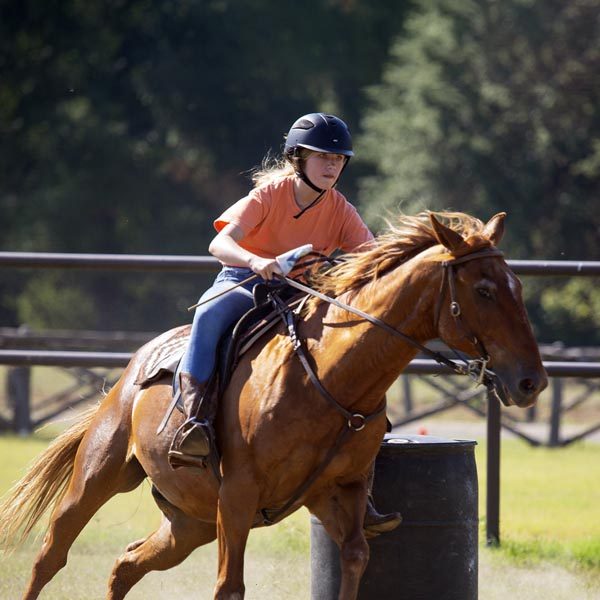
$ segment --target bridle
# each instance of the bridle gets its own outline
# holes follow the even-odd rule
[[[287,284],[297,289],[362,318],[417,348],[420,352],[452,370],[458,375],[469,375],[479,384],[485,385],[489,391],[496,392],[504,403],[508,404],[501,394],[498,378],[493,372],[486,368],[489,361],[489,356],[482,342],[468,330],[461,317],[462,313],[456,294],[455,273],[454,266],[473,260],[497,256],[502,257],[503,253],[495,248],[487,248],[466,255],[441,262],[440,266],[444,269],[438,297],[434,314],[434,321],[436,332],[438,327],[441,310],[447,287],[450,294],[450,312],[465,335],[477,349],[481,356],[470,360],[462,359],[465,364],[461,364],[427,347],[378,318],[318,291],[293,279],[286,277],[281,277]]]
[[[462,264],[476,259],[497,256],[503,257],[502,252],[494,248],[488,248],[442,262],[443,274],[434,315],[434,325],[435,331],[439,331],[439,322],[441,310],[447,287],[450,294],[450,313],[459,329],[463,330],[464,336],[478,351],[480,358],[467,362],[468,374],[472,376],[476,373],[472,367],[479,365],[476,379],[479,384],[484,383],[487,363],[491,360],[484,345],[466,326],[462,318],[462,311],[456,295],[455,272],[455,265]]]

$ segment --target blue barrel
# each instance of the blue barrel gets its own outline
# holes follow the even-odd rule
[[[358,600],[476,600],[478,593],[478,486],[473,441],[453,440],[427,436],[387,434],[376,459],[374,497],[379,512],[401,511],[403,522],[396,530],[369,540],[370,559],[359,589]],[[340,581],[339,550],[314,515],[311,519],[311,600],[337,600]]]

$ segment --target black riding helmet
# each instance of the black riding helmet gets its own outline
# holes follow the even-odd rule
[[[345,168],[349,160],[353,156],[351,135],[345,122],[335,116],[322,113],[310,113],[299,118],[292,126],[287,135],[284,150],[284,155],[293,165],[298,176],[314,190],[320,192],[325,191],[313,184],[304,173],[300,152],[301,147],[312,151],[339,154],[346,157]]]
[[[312,113],[301,117],[293,124],[287,136],[284,151],[286,155],[294,153],[300,147],[319,152],[340,154],[349,157],[353,156],[351,135],[347,126],[342,120],[335,116],[322,113]]]

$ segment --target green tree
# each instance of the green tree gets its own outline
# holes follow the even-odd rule
[[[400,28],[409,2],[344,0],[279,3],[266,0],[199,2],[192,0],[110,0],[98,3],[75,0],[2,0],[0,6],[0,221],[3,233],[0,244],[3,250],[205,254],[215,215],[246,192],[250,182],[245,174],[271,148],[276,152],[289,123],[300,114],[315,110],[339,111],[355,126],[364,102],[359,89],[376,81],[391,38]],[[37,322],[66,327],[159,329],[189,318],[173,301],[173,293],[158,275],[122,279],[102,273],[79,279],[36,272],[27,283],[11,276],[0,282],[0,319],[13,325],[35,313]],[[48,316],[60,298],[80,298],[81,311],[56,310],[62,318]],[[175,288],[190,304],[201,289],[198,282]],[[61,286],[61,295],[50,293],[51,286]],[[44,311],[35,309],[44,298]]]
[[[515,0],[478,2],[473,0],[423,0],[406,25],[406,35],[396,39],[381,82],[369,89],[370,103],[362,123],[365,132],[360,141],[361,154],[376,171],[361,180],[360,202],[373,225],[386,210],[412,212],[422,208],[464,210],[484,219],[501,210],[509,213],[505,245],[512,258],[597,260],[600,253],[600,113],[599,50],[600,28],[598,0],[549,1]],[[531,310],[541,318],[541,306],[552,313],[554,304],[546,299],[540,283],[528,279]],[[569,342],[599,343],[600,335],[575,335],[580,327],[572,328]],[[548,342],[556,338],[551,325],[538,322],[538,329]],[[583,279],[578,285],[591,292],[594,282]],[[575,321],[582,320],[576,310],[567,310]],[[559,315],[553,315],[548,322],[556,323]]]

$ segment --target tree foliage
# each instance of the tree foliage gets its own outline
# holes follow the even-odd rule
[[[108,0],[98,3],[75,0],[0,0],[0,217],[2,250],[73,252],[205,254],[214,216],[248,190],[247,172],[270,149],[278,153],[284,131],[299,114],[316,110],[338,112],[355,133],[357,156],[344,176],[343,189],[351,199],[359,188],[363,210],[376,230],[386,209],[455,208],[486,218],[503,209],[509,213],[506,244],[512,258],[593,259],[598,257],[600,165],[598,11],[600,0],[502,0],[405,0],[310,0],[300,3],[222,0]],[[32,272],[12,272],[0,280],[0,317],[5,325],[29,322],[38,326],[161,330],[190,318],[183,308],[197,299],[207,278],[137,274]],[[583,317],[596,292],[590,279],[550,294],[535,280],[528,280],[531,312],[547,340],[557,331],[581,342],[586,321],[598,323],[597,311]],[[558,306],[562,297],[574,305]]]
[[[381,82],[369,89],[370,104],[363,119],[362,154],[375,171],[361,180],[361,205],[373,225],[389,210],[454,209],[470,212],[484,219],[501,210],[508,213],[506,244],[512,258],[597,260],[599,256],[600,212],[600,45],[599,1],[595,0],[550,1],[518,0],[479,2],[472,0],[423,0],[406,25],[406,33],[396,39]],[[552,328],[568,314],[579,324],[570,331],[560,330],[573,342],[600,342],[600,334],[590,335],[600,324],[597,314],[584,317],[580,304],[593,293],[594,281],[584,280],[572,285],[586,293],[569,295],[575,305],[558,309],[551,291],[546,298],[540,282],[527,281],[532,312],[541,317],[544,308],[550,315],[543,336],[550,340],[556,333]]]
[[[2,249],[26,251],[205,254],[215,215],[245,193],[250,183],[244,172],[258,163],[268,149],[278,152],[284,131],[299,114],[319,110],[338,110],[354,125],[359,118],[362,86],[376,81],[392,35],[401,27],[406,4],[387,0],[374,5],[366,0],[341,0],[277,3],[266,0],[197,2],[193,0],[110,0],[98,3],[75,0],[5,0],[0,5],[0,131],[0,218],[2,222]],[[15,290],[15,277],[0,282],[1,316],[5,323],[31,319],[56,326],[160,329],[189,316],[171,300],[176,291],[187,297],[189,305],[201,291],[198,281],[169,291],[157,275],[111,284],[104,275],[88,278],[85,283],[48,273],[35,273],[27,284]],[[56,311],[50,321],[42,316],[52,312],[47,303],[71,302],[85,296],[86,311]]]

